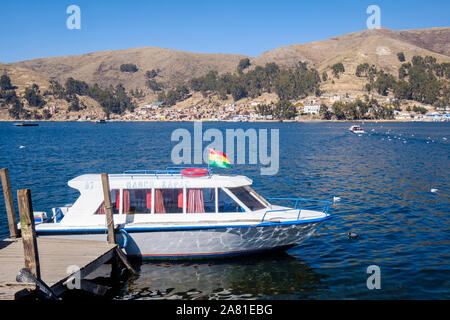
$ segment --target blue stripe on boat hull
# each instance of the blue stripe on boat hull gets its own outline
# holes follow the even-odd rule
[[[122,228],[129,233],[149,232],[172,231],[199,230],[210,229],[233,228],[248,228],[276,226],[291,225],[314,223],[321,222],[333,217],[330,215],[323,218],[316,219],[302,220],[291,221],[276,223],[278,222],[265,222],[253,225],[227,225],[205,226],[188,226],[166,227],[147,227],[131,228],[128,227]],[[48,236],[51,235],[80,234],[103,234],[107,232],[107,228],[103,228],[89,229],[90,228],[82,229],[46,229],[41,229],[37,228],[36,233]]]

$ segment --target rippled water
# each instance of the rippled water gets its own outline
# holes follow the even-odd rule
[[[247,257],[236,259],[167,263],[142,263],[139,276],[127,282],[123,288],[118,288],[118,299],[159,299],[163,298],[208,299],[246,298],[251,299],[334,299],[345,298],[408,299],[450,299],[449,222],[450,188],[449,183],[450,123],[363,123],[368,134],[360,136],[347,132],[352,123],[203,123],[203,129],[217,128],[223,131],[228,128],[280,129],[280,170],[276,176],[261,176],[258,165],[236,165],[224,172],[247,175],[254,180],[254,188],[265,197],[286,196],[331,200],[335,196],[342,198],[330,211],[335,217],[325,222],[309,240],[285,253]],[[13,189],[31,188],[34,209],[50,211],[51,207],[73,202],[78,193],[67,186],[67,181],[78,174],[105,172],[115,173],[130,169],[158,169],[170,165],[170,152],[175,143],[170,141],[171,132],[180,127],[193,131],[193,123],[110,123],[102,125],[91,123],[41,123],[39,127],[13,127],[11,123],[0,123],[0,167],[9,167]],[[365,282],[369,276],[366,271],[369,265],[378,265],[381,270],[381,290],[369,290]],[[0,207],[0,239],[8,235],[3,198]],[[349,231],[359,234],[359,239],[351,240],[346,236]]]

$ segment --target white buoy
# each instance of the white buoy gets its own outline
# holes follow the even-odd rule
[[[18,147],[20,148],[18,149],[22,149],[26,147],[22,145]]]
[[[341,199],[342,198],[338,197],[334,196],[333,199],[333,203],[339,202]]]

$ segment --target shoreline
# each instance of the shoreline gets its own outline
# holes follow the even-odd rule
[[[417,120],[393,119],[382,119],[376,120],[372,119],[356,120],[334,120],[312,119],[308,120],[264,120],[244,121],[222,120],[106,120],[106,123],[125,122],[137,122],[135,123],[148,122],[150,123],[155,122],[178,122],[182,123],[195,122],[210,122],[237,123],[312,123],[316,122],[339,123],[345,123],[360,122],[358,123],[373,122],[375,123],[380,122],[403,122],[407,123],[414,122],[428,122],[432,123],[441,122],[450,122],[448,121]],[[41,123],[61,122],[84,123],[92,123],[99,124],[95,122],[97,121],[85,120],[81,121],[77,120],[1,120],[0,118],[0,123],[16,123],[20,122]]]

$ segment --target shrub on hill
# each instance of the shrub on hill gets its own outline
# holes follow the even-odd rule
[[[127,64],[122,64],[120,67],[120,71],[123,72],[129,72],[134,73],[138,71],[137,65],[129,63]]]
[[[7,90],[13,90],[17,88],[13,86],[12,86],[10,77],[8,75],[4,74],[0,77],[0,90],[4,91]]]
[[[27,87],[25,90],[24,97],[27,101],[30,106],[40,108],[46,104],[46,102],[40,93],[39,87],[37,84],[33,84],[31,88]]]
[[[334,76],[339,79],[339,74],[345,72],[345,68],[343,64],[340,62],[339,62],[335,64],[331,67]]]
[[[238,64],[237,69],[238,74],[242,74],[243,70],[249,67],[250,65],[250,60],[247,58],[243,58],[245,59],[241,59]]]

